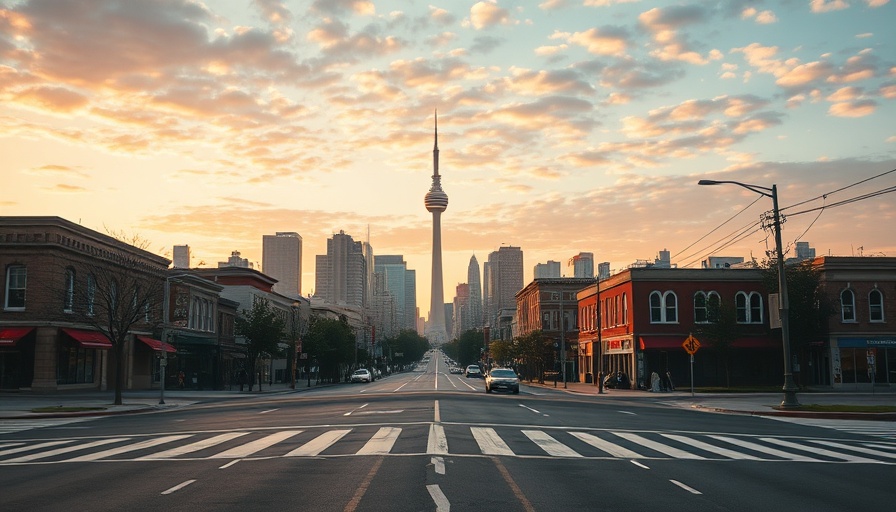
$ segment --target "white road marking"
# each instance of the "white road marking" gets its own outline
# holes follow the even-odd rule
[[[350,428],[346,430],[335,430],[324,433],[308,443],[286,454],[286,456],[306,456],[311,457],[319,455],[323,451],[335,443],[352,430]]]
[[[527,409],[537,414],[541,414],[540,411],[537,410],[533,408],[527,406],[523,404],[518,404],[519,406]]]
[[[440,421],[440,414],[439,401],[435,399],[434,404],[434,422],[439,423]]]
[[[636,413],[629,411],[618,411],[619,413],[633,415],[637,415]]]
[[[471,427],[471,432],[480,449],[483,454],[492,455],[516,455],[509,447],[498,435],[494,429],[490,428]]]
[[[433,464],[436,474],[445,475],[446,471],[443,457],[431,457],[431,463]]]
[[[888,458],[896,459],[896,454],[886,452],[879,450],[874,450],[862,447],[849,445],[830,441],[820,440],[809,440],[809,442],[852,451],[860,453],[864,453],[870,455],[880,456]]]
[[[238,463],[241,459],[234,459],[226,464],[219,467],[218,469],[226,469]]]
[[[403,413],[405,410],[372,410],[370,411],[362,411],[355,414],[356,415],[366,415],[387,414],[396,414]]]
[[[28,462],[34,460],[50,457],[57,455],[94,447],[112,443],[127,441],[130,438],[114,438],[110,439],[100,440],[80,445],[69,446],[45,452],[37,453],[3,461],[7,463]]]
[[[369,404],[366,403],[361,406],[353,410],[343,414],[345,415],[343,416],[349,416],[358,411],[368,406]]]
[[[72,441],[64,440],[62,441],[54,441],[46,442],[35,445],[28,445],[16,448],[11,448],[4,450],[0,451],[0,456],[8,455],[25,451],[35,450],[58,445],[63,444],[69,443]],[[6,445],[7,446],[16,446],[16,444]]]
[[[612,433],[629,441],[659,452],[675,458],[682,459],[705,460],[705,458],[688,452],[653,441],[636,434],[621,432]]]
[[[822,460],[793,454],[754,443],[730,437],[717,435],[711,435],[710,437],[754,451],[782,458],[788,460],[804,462],[822,462]]]
[[[543,431],[523,430],[522,433],[535,443],[549,455],[568,457],[581,457],[583,456],[565,445],[564,445]]]
[[[635,460],[631,460],[630,462],[635,465],[647,470],[651,469],[650,468],[642,463],[639,462]]]
[[[768,442],[782,446],[799,450],[808,451],[812,453],[850,462],[875,463],[883,463],[880,461],[861,457],[842,454],[819,448],[803,446],[786,440],[771,438],[761,438],[764,442]]]
[[[448,455],[448,446],[447,439],[445,435],[444,428],[440,425],[431,424],[430,427],[427,445],[427,454],[439,454]]]
[[[238,437],[248,434],[248,432],[232,432],[219,435],[206,439],[186,445],[138,458],[137,460],[147,460],[171,458],[212,447]]]
[[[171,435],[162,437],[150,439],[137,443],[133,444],[101,451],[69,459],[69,462],[80,462],[97,460],[119,454],[148,448],[190,437],[190,435]]]
[[[194,479],[192,480],[188,480],[169,489],[161,493],[162,495],[166,495],[171,494],[195,482],[196,480]]]
[[[720,447],[694,439],[683,436],[672,434],[662,434],[663,436],[694,447],[706,451],[737,460],[761,460],[760,458],[747,454]]]
[[[693,494],[699,495],[703,493],[686,485],[676,480],[672,480],[670,479],[669,481],[683,489]]]
[[[450,503],[438,485],[427,485],[427,489],[429,493],[436,505],[436,512],[450,512]]]
[[[584,442],[605,452],[615,457],[622,458],[644,458],[642,455],[613,443],[604,440],[594,435],[580,432],[570,432],[570,434]]]
[[[276,408],[274,409],[273,409],[262,411],[258,414],[265,414],[271,412],[273,412],[278,410],[280,409]]]
[[[355,455],[377,455],[390,453],[393,446],[402,430],[401,428],[393,427],[381,427],[378,431]]]
[[[400,386],[391,392],[393,392],[393,393],[398,391],[400,390],[410,382],[406,382]]]
[[[275,433],[251,442],[211,456],[210,458],[241,458],[246,457],[296,435],[302,432],[301,430],[288,430]]]

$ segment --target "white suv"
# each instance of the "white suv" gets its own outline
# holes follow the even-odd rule
[[[466,367],[464,374],[468,378],[472,377],[479,378],[483,375],[482,374],[481,370],[478,365],[473,364]]]

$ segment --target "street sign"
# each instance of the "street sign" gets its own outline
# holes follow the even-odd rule
[[[691,335],[682,343],[683,347],[688,354],[693,355],[697,352],[701,345],[699,341]]]

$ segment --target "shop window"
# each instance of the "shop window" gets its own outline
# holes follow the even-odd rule
[[[855,301],[855,296],[852,290],[846,289],[840,293],[841,307],[841,318],[842,322],[856,322]]]
[[[12,265],[7,268],[5,299],[4,308],[8,310],[25,310],[27,268],[23,265]]]
[[[880,290],[874,289],[869,294],[869,318],[871,322],[884,322],[883,295]]]
[[[58,353],[57,370],[57,384],[89,384],[94,382],[94,373],[97,349],[89,349],[70,343],[62,343]]]

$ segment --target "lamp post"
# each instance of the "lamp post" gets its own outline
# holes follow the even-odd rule
[[[292,337],[291,346],[292,344],[290,367],[291,374],[290,389],[296,389],[296,383],[297,359],[296,355],[298,350],[298,335],[299,303],[295,301],[292,305],[293,316],[292,329]]]
[[[563,301],[563,290],[561,289],[559,294],[560,304],[560,340],[561,344],[560,348],[561,370],[563,385],[564,389],[567,389],[566,364],[565,328]]]
[[[790,350],[789,323],[789,309],[785,268],[782,247],[781,227],[776,184],[773,184],[771,188],[747,184],[735,181],[700,180],[697,185],[735,184],[764,196],[771,198],[773,202],[773,223],[775,235],[777,267],[780,302],[779,309],[781,325],[784,363],[784,383],[783,388],[784,398],[780,406],[786,409],[800,407],[796,394],[797,388],[792,377],[792,366]]]
[[[599,271],[596,280],[595,314],[598,350],[598,367],[597,376],[598,394],[604,394],[603,369],[602,325],[601,318],[600,285],[600,276]]]

